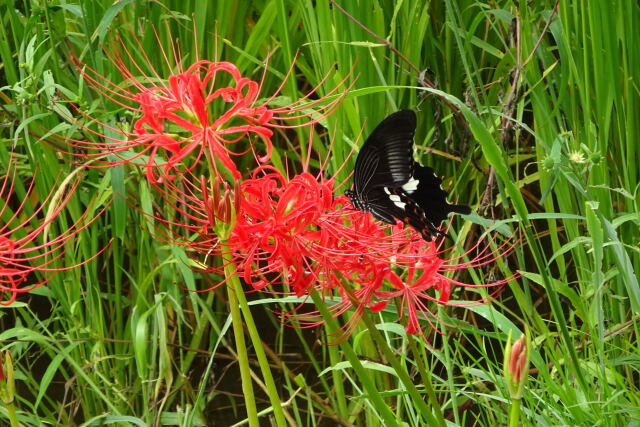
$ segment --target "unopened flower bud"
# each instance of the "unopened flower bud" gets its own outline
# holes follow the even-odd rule
[[[10,351],[6,351],[4,354],[4,359],[0,353],[0,400],[6,405],[13,404],[15,393],[15,382],[12,359]]]
[[[526,363],[527,351],[526,344],[524,334],[515,342],[512,348],[509,363],[509,370],[512,375],[512,378],[514,381],[521,382],[524,371],[524,364]]]
[[[509,337],[505,350],[504,375],[511,398],[516,399],[521,399],[523,388],[527,378],[529,361],[529,348],[530,344],[527,331],[511,346],[511,337]]]

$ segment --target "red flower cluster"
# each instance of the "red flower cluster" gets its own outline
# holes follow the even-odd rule
[[[51,194],[38,206],[28,208],[27,204],[34,189],[34,181],[29,185],[26,195],[19,199],[14,193],[16,174],[15,168],[5,175],[0,186],[0,218],[9,218],[0,225],[0,305],[9,305],[14,302],[18,294],[30,291],[46,283],[55,272],[75,268],[77,265],[57,267],[57,263],[64,253],[66,243],[88,225],[80,225],[84,217],[63,232],[49,240],[48,231],[54,221],[67,204],[75,190],[77,183],[66,191],[61,199],[55,202]],[[40,272],[40,278],[29,281],[33,272]],[[45,212],[45,207],[48,202],[55,203]]]
[[[429,305],[465,305],[449,300],[453,287],[477,288],[500,287],[506,280],[480,285],[466,284],[450,278],[447,273],[483,266],[508,253],[513,246],[507,241],[493,249],[490,241],[482,241],[458,258],[445,260],[438,244],[433,242],[427,243],[411,228],[403,228],[401,224],[390,226],[374,220],[370,214],[351,209],[345,196],[334,197],[333,180],[323,181],[308,173],[298,174],[289,180],[273,167],[262,167],[255,171],[251,178],[243,181],[233,203],[237,209],[237,219],[227,242],[240,276],[255,289],[305,296],[314,288],[326,296],[338,295],[339,301],[330,308],[336,317],[351,309],[355,309],[354,321],[367,309],[376,312],[382,310],[392,301],[396,301],[399,319],[406,319],[406,331],[413,334],[422,332],[420,325],[421,319],[435,327],[440,322]],[[288,316],[302,326],[314,326],[320,323],[318,312],[304,314],[294,313]],[[207,245],[191,241],[194,248],[202,251]],[[346,326],[345,335],[358,322]],[[210,244],[210,233],[204,239]],[[213,246],[207,246],[209,255]],[[191,203],[199,198],[193,196]]]
[[[81,125],[77,119],[67,118],[98,137],[99,141],[87,141],[58,136],[59,141],[73,148],[72,156],[98,159],[107,166],[123,163],[137,164],[146,168],[149,181],[158,182],[175,179],[177,175],[191,172],[204,155],[212,169],[217,169],[216,160],[237,180],[241,175],[231,157],[253,152],[256,136],[264,143],[265,151],[261,156],[253,154],[260,163],[268,161],[271,154],[273,129],[313,125],[330,113],[341,100],[340,95],[327,102],[326,97],[337,93],[344,84],[344,80],[322,98],[313,100],[309,99],[317,92],[315,88],[303,98],[288,105],[277,107],[270,106],[278,95],[278,91],[265,100],[258,100],[261,86],[258,82],[242,76],[236,66],[230,62],[199,60],[185,70],[163,79],[148,63],[149,74],[145,74],[140,65],[136,64],[130,52],[124,47],[125,58],[117,50],[111,53],[111,60],[118,68],[123,78],[123,83],[114,83],[84,64],[77,63],[77,67],[87,82],[101,94],[123,108],[139,116],[129,131],[99,121],[78,109],[78,112],[92,123],[120,137],[109,136],[93,130],[89,125]],[[176,60],[177,65],[166,64],[169,68],[180,67],[181,61]],[[125,63],[135,63],[133,72]],[[283,124],[297,119],[299,124]]]

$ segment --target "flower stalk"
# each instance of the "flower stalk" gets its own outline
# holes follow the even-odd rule
[[[363,387],[377,410],[384,421],[384,425],[393,426],[400,425],[400,423],[392,410],[383,399],[372,380],[371,376],[366,371],[355,352],[349,343],[346,341],[340,344],[341,348],[344,352],[345,357],[358,377],[362,382]],[[329,334],[333,335],[340,330],[336,320],[326,306],[320,295],[313,289],[310,294],[314,303],[323,317],[325,321]]]
[[[227,251],[228,245],[224,242],[222,246],[224,253],[223,257],[225,264],[225,275],[227,279],[229,302],[231,308],[234,333],[236,340],[236,351],[240,357],[241,351],[244,355],[244,360],[247,364],[246,368],[240,372],[249,375],[246,379],[250,386],[250,369],[248,365],[248,358],[244,341],[243,319],[247,328],[267,389],[267,393],[271,402],[276,423],[276,425],[285,427],[287,425],[279,394],[273,378],[267,357],[264,350],[258,329],[252,315],[235,267]],[[251,404],[254,405],[252,386],[251,388]],[[245,386],[245,378],[243,375],[243,391]],[[242,336],[240,342],[237,338],[240,333]],[[248,396],[245,391],[245,400]]]
[[[259,425],[258,414],[256,409],[251,376],[251,371],[245,340],[243,324],[246,326],[265,382],[275,418],[276,425],[285,427],[287,424],[281,402],[259,334],[238,275],[236,266],[227,240],[236,223],[238,206],[237,201],[233,199],[238,189],[232,190],[229,186],[218,179],[214,179],[212,192],[214,197],[205,204],[211,205],[212,225],[220,239],[221,255],[224,265],[224,270],[227,286],[227,290],[236,346],[240,368],[243,392],[247,406],[247,413],[250,425]],[[224,190],[223,195],[219,191],[221,186]],[[203,189],[203,194],[207,193]]]
[[[224,270],[227,281],[227,291],[236,347],[241,378],[242,387],[247,413],[247,418],[248,422],[251,427],[260,427],[251,377],[251,369],[249,365],[249,359],[246,346],[242,321],[242,317],[239,305],[238,295],[243,294],[242,288],[237,275],[235,265],[223,256],[225,264]]]
[[[406,369],[395,356],[388,343],[379,331],[374,322],[370,318],[366,311],[361,318],[370,334],[387,361],[393,368],[404,387],[411,396],[413,401],[424,418],[426,425],[437,426],[444,426],[446,425],[439,405],[429,383],[425,383],[431,405],[435,411],[436,416],[433,415],[432,409],[427,406],[417,389],[414,383],[409,376]]]

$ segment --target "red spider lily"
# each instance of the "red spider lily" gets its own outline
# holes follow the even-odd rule
[[[85,214],[73,225],[60,234],[52,238],[48,234],[52,223],[68,203],[78,184],[74,182],[58,200],[52,191],[41,204],[33,208],[33,212],[28,213],[27,204],[34,192],[34,180],[29,186],[24,197],[19,202],[14,190],[16,175],[15,169],[4,177],[0,186],[0,263],[0,305],[9,305],[14,302],[18,294],[30,291],[46,283],[56,272],[71,269],[77,266],[57,266],[58,261],[64,256],[64,248],[67,242],[91,222],[81,225],[85,218]],[[31,274],[36,272],[40,273],[40,278],[30,282]],[[46,204],[51,204],[49,210],[45,211]],[[11,206],[17,206],[12,212]]]
[[[288,182],[276,169],[262,168],[254,173],[253,178],[243,182],[241,186],[240,213],[235,227],[229,239],[230,246],[239,257],[239,270],[242,277],[256,289],[261,289],[268,285],[279,283],[286,283],[299,295],[303,295],[314,280],[314,270],[317,266],[318,244],[323,241],[322,219],[333,206],[332,182],[319,183],[311,174],[305,173],[296,176]]]
[[[370,243],[368,251],[359,255],[361,268],[351,263],[349,280],[342,280],[339,290],[339,300],[328,308],[335,318],[351,310],[355,310],[350,321],[343,329],[339,340],[346,338],[351,332],[366,309],[372,312],[379,312],[387,308],[390,303],[396,305],[399,321],[405,320],[405,332],[412,334],[423,334],[421,323],[426,321],[437,333],[442,333],[439,324],[454,329],[455,325],[447,323],[434,312],[435,306],[450,306],[467,307],[488,302],[501,287],[516,276],[479,285],[461,282],[450,277],[447,273],[463,271],[489,265],[510,252],[514,246],[510,239],[492,250],[492,239],[486,237],[465,253],[455,258],[445,259],[443,256],[446,251],[438,250],[444,241],[426,243],[411,229],[399,230],[392,226],[392,233]],[[451,300],[451,295],[454,288],[493,288],[492,294],[476,301],[464,302]],[[294,313],[287,315],[301,327],[313,327],[322,323],[320,312]],[[381,261],[379,256],[386,251],[391,256],[385,261]],[[405,241],[392,250],[392,240]]]
[[[122,75],[122,83],[112,82],[86,65],[76,62],[76,66],[86,80],[97,92],[137,116],[130,131],[101,122],[78,108],[78,113],[107,131],[94,131],[87,125],[80,125],[84,130],[97,136],[100,142],[86,141],[58,136],[60,141],[74,147],[74,152],[68,154],[78,157],[98,158],[105,164],[133,163],[146,167],[148,179],[153,182],[172,180],[179,174],[190,173],[204,155],[212,167],[216,169],[216,160],[237,179],[241,176],[231,156],[252,152],[255,136],[265,144],[265,153],[257,158],[259,162],[265,162],[270,158],[272,145],[271,139],[274,129],[313,125],[327,116],[341,100],[340,96],[327,100],[344,86],[346,79],[320,99],[311,99],[327,77],[303,98],[284,106],[271,106],[282,87],[264,100],[259,100],[262,84],[241,75],[236,66],[230,62],[199,60],[182,70],[182,61],[174,51],[174,66],[159,42],[160,51],[170,69],[179,70],[166,78],[154,69],[148,57],[145,68],[135,62],[132,52],[121,41],[122,51],[110,51],[110,59]],[[110,161],[103,158],[108,154],[112,155]]]
[[[443,259],[444,252],[439,250],[443,242],[427,244],[414,240],[399,251],[393,263],[407,272],[404,281],[396,269],[388,269],[386,277],[390,286],[375,292],[377,303],[385,306],[394,299],[398,299],[398,317],[403,318],[406,312],[407,323],[405,330],[411,334],[421,333],[420,320],[425,319],[435,331],[440,332],[436,323],[455,328],[438,317],[428,305],[432,304],[464,307],[483,303],[489,300],[490,296],[474,302],[459,302],[450,300],[452,288],[494,288],[494,292],[498,291],[502,285],[513,279],[513,277],[484,284],[471,284],[461,282],[450,277],[449,273],[468,270],[488,265],[509,253],[514,248],[510,239],[492,250],[492,240],[486,236],[464,254],[454,258]]]
[[[450,299],[453,288],[497,288],[510,279],[480,285],[466,284],[449,277],[448,273],[484,266],[507,254],[513,247],[510,240],[492,250],[491,239],[483,239],[466,253],[453,259],[444,259],[439,244],[425,242],[414,230],[398,224],[391,226],[382,224],[364,212],[345,209],[349,201],[343,196],[333,197],[333,181],[319,181],[310,173],[303,173],[288,180],[277,170],[265,167],[258,170],[251,179],[244,181],[240,188],[239,212],[236,225],[228,241],[234,254],[240,275],[257,290],[282,284],[299,296],[307,295],[312,287],[327,295],[337,293],[340,301],[329,308],[335,317],[355,308],[352,324],[346,326],[344,336],[348,335],[365,309],[375,312],[383,309],[393,301],[397,302],[399,319],[406,319],[406,333],[423,333],[420,324],[423,319],[437,330],[436,323],[446,324],[437,317],[430,306],[435,305],[465,306],[485,302],[488,298],[472,303],[455,302]],[[286,314],[300,326],[313,326],[321,323],[318,312],[304,314],[292,313]]]

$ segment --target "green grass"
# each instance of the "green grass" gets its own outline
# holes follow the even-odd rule
[[[261,425],[446,425],[508,425],[511,402],[502,371],[503,351],[510,330],[519,335],[527,324],[532,342],[531,365],[522,400],[521,421],[524,425],[627,425],[640,418],[638,323],[640,312],[640,207],[638,166],[640,162],[640,52],[636,46],[640,6],[631,1],[602,1],[541,2],[407,1],[401,2],[337,1],[351,18],[327,1],[123,1],[46,2],[9,0],[0,4],[0,100],[0,174],[4,175],[12,150],[19,167],[17,194],[23,198],[29,181],[35,175],[37,195],[47,195],[78,168],[52,147],[51,130],[78,139],[98,138],[68,125],[69,100],[108,125],[135,118],[88,86],[70,60],[73,56],[116,83],[122,77],[104,52],[117,44],[117,34],[131,51],[133,63],[151,65],[165,77],[172,72],[159,51],[179,47],[183,66],[200,59],[233,61],[242,74],[259,81],[269,58],[262,90],[266,97],[277,89],[293,64],[293,75],[282,88],[282,97],[297,99],[328,76],[318,93],[322,96],[346,78],[352,88],[310,142],[304,130],[276,134],[273,163],[296,169],[308,142],[322,159],[333,141],[326,176],[337,172],[336,182],[346,180],[354,160],[349,154],[384,116],[400,108],[419,108],[416,140],[423,163],[434,166],[455,199],[469,204],[487,219],[518,219],[507,224],[520,230],[522,238],[512,254],[490,269],[470,273],[470,278],[482,282],[521,272],[492,304],[464,309],[439,308],[441,315],[455,317],[464,325],[430,342],[405,334],[391,313],[369,314],[348,341],[326,346],[338,324],[329,320],[324,328],[302,330],[285,327],[271,311],[280,307],[265,295],[235,293],[243,284],[234,282],[202,294],[184,290],[209,288],[221,278],[191,270],[185,249],[157,238],[149,213],[171,209],[163,205],[139,168],[122,165],[105,169],[84,168],[78,190],[51,229],[52,235],[68,228],[88,209],[90,219],[106,205],[106,210],[67,247],[63,262],[72,266],[101,253],[81,267],[55,275],[47,285],[19,297],[17,305],[0,309],[0,351],[11,351],[16,377],[15,409],[22,425],[229,425],[246,419],[252,408]],[[482,226],[455,219],[458,247],[475,239]],[[243,399],[239,370],[251,371],[253,398]],[[0,404],[1,423],[8,424],[8,411]],[[253,162],[239,160],[238,169],[245,172]],[[477,293],[458,294],[457,299],[478,299]],[[421,70],[434,87],[417,81]]]

